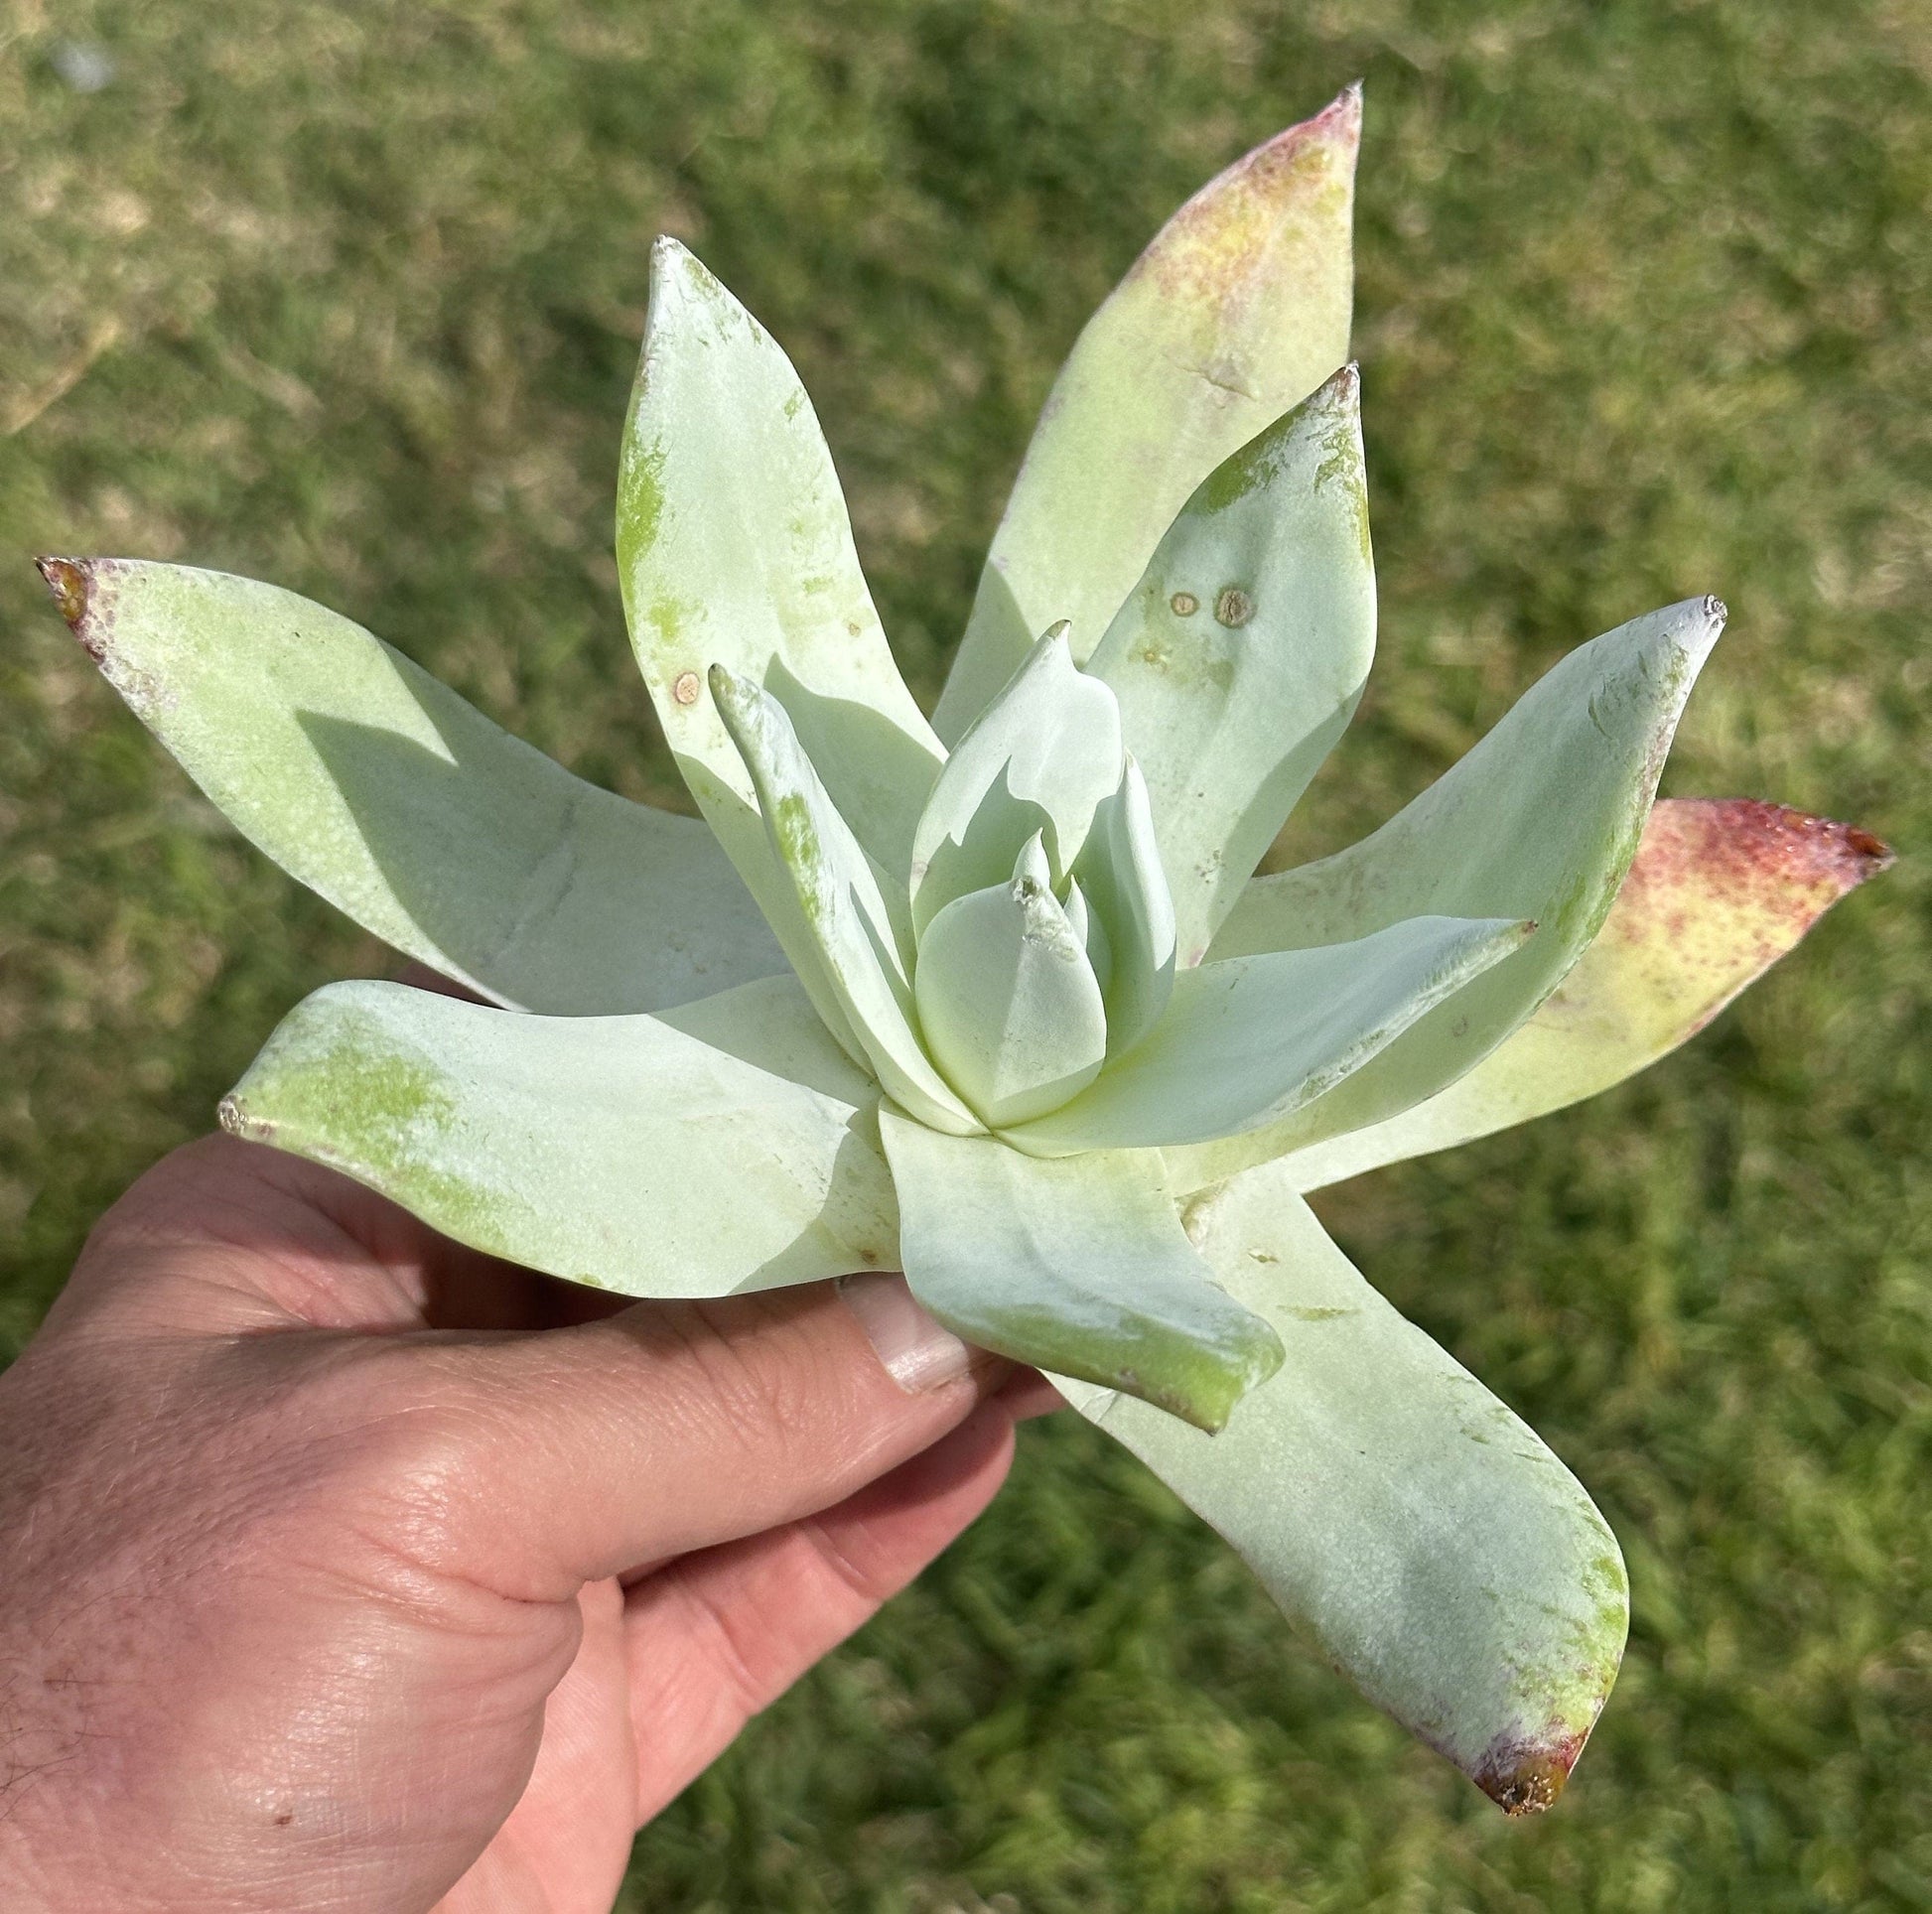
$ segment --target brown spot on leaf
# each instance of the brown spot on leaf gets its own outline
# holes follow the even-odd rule
[[[1253,615],[1254,604],[1249,594],[1237,587],[1231,585],[1224,588],[1217,597],[1214,608],[1214,615],[1217,621],[1228,628],[1237,628],[1247,622]]]
[[[1863,861],[1865,867],[1857,881],[1863,881],[1863,877],[1874,875],[1890,866],[1895,856],[1890,847],[1872,835],[1857,827],[1843,826],[1845,846],[1854,856]]]
[[[689,707],[697,701],[701,689],[699,676],[695,671],[687,669],[678,675],[672,685],[672,697],[679,706]]]
[[[1189,616],[1199,610],[1199,599],[1192,593],[1181,591],[1173,594],[1170,601],[1171,610],[1177,616]]]

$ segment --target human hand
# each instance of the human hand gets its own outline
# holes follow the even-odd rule
[[[623,1304],[462,1250],[359,1184],[268,1149],[217,1136],[167,1158],[101,1219],[42,1332],[0,1383],[0,1876],[9,1909],[123,1910],[607,1910],[618,1890],[633,1833],[728,1744],[742,1725],[902,1585],[987,1504],[1010,1464],[1013,1421],[1053,1401],[1040,1378],[967,1349],[914,1306],[898,1278],[873,1276],[704,1304]]]

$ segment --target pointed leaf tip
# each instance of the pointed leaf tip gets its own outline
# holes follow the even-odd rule
[[[694,271],[703,271],[701,263],[684,243],[671,234],[661,232],[651,242],[648,261],[651,283],[654,289],[659,283],[676,277],[687,278],[694,276]]]
[[[1788,927],[1793,942],[1828,904],[1891,866],[1896,856],[1887,844],[1860,828],[1759,799],[1670,799],[1656,806],[1643,846],[1618,894],[1618,909],[1605,928],[1630,944],[1654,937],[1660,930],[1682,936],[1690,887],[1707,911],[1713,907],[1747,908]]]
[[[1352,276],[1350,218],[1360,116],[1360,92],[1349,87],[1319,113],[1253,149],[1193,195],[1157,234],[1086,328],[1054,386],[988,559],[968,628],[933,722],[942,739],[955,740],[1004,685],[1048,617],[1071,618],[1075,660],[1083,663],[1183,505],[1209,473],[1326,379],[1348,354]]]
[[[1556,1730],[1546,1737],[1499,1737],[1470,1775],[1480,1790],[1513,1819],[1547,1811],[1559,1799],[1587,1738],[1587,1729],[1579,1733]]]
[[[744,713],[754,695],[754,688],[746,681],[739,679],[724,663],[714,662],[707,668],[706,679],[714,700],[721,710],[735,715]]]
[[[1294,176],[1305,157],[1325,150],[1330,161],[1338,157],[1352,177],[1360,142],[1364,86],[1359,78],[1343,88],[1319,111],[1269,136],[1225,167],[1180,208],[1168,230],[1179,225],[1196,207],[1205,215],[1225,218],[1236,196],[1263,196],[1279,191]]]
[[[1852,883],[1856,885],[1890,868],[1895,861],[1896,854],[1888,845],[1874,836],[1856,827],[1840,825],[1835,827],[1842,835],[1842,842],[1849,853],[1860,862],[1857,874]]]
[[[741,317],[758,333],[758,323],[696,253],[672,234],[660,234],[652,241],[648,261],[649,304],[644,328],[647,350],[653,338],[689,321],[695,309],[709,305],[714,311],[714,324]]]
[[[71,629],[86,642],[82,627],[86,615],[90,595],[92,562],[57,556],[40,556],[35,559],[36,566],[51,592],[62,615]]]
[[[1700,672],[1725,627],[1728,615],[1727,605],[1717,596],[1708,594],[1695,604],[1697,615],[1686,620],[1673,635],[1678,646],[1687,661],[1693,678]]]
[[[1288,1172],[1301,1190],[1310,1190],[1404,1159],[1449,1148],[1592,1096],[1652,1063],[1706,1026],[1742,989],[1800,941],[1825,910],[1892,862],[1890,849],[1863,829],[1751,799],[1664,799],[1651,810],[1638,851],[1601,930],[1556,991],[1520,1028],[1476,1067],[1429,1099],[1386,1121],[1353,1130],[1296,1154]],[[1225,1177],[1232,1160],[1217,1146],[1167,1162],[1179,1189]]]

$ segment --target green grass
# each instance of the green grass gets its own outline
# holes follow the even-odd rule
[[[1932,1907],[1932,1608],[1926,1596],[1932,1399],[1927,1014],[1932,398],[1932,27],[1904,1],[1449,5],[1444,0],[977,0],[379,6],[234,0],[223,9],[20,1],[0,27],[0,1337],[28,1333],[95,1212],[156,1154],[197,1131],[289,1002],[385,956],[229,835],[71,647],[24,560],[36,548],[175,557],[276,580],[359,616],[574,767],[637,796],[673,798],[672,776],[623,646],[610,542],[616,447],[657,228],[688,239],[793,351],[828,427],[900,661],[930,697],[1032,417],[1077,325],[1173,205],[1241,148],[1367,74],[1358,320],[1384,613],[1383,658],[1363,716],[1297,826],[1300,849],[1332,846],[1422,787],[1565,647],[1655,604],[1715,589],[1733,618],[1672,762],[1668,790],[1772,796],[1863,822],[1906,855],[1689,1051],[1594,1105],[1324,1198],[1337,1236],[1387,1292],[1530,1418],[1594,1490],[1632,1562],[1636,1616],[1624,1675],[1567,1800],[1539,1823],[1511,1825],[1300,1653],[1229,1556],[1089,1430],[1033,1431],[997,1510],[905,1599],[765,1719],[638,1844],[634,1906],[793,1911],[1787,1910]],[[113,82],[77,94],[49,66],[60,36],[108,47]]]

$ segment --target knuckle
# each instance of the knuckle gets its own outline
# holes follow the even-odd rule
[[[847,1599],[859,1615],[870,1614],[897,1590],[901,1578],[886,1571],[882,1563],[870,1561],[864,1531],[850,1532],[842,1539],[821,1519],[808,1519],[800,1524],[801,1537],[811,1553],[814,1567],[831,1595]]]
[[[674,1322],[689,1380],[686,1393],[691,1413],[713,1423],[719,1436],[740,1451],[768,1454],[775,1440],[809,1439],[819,1431],[855,1421],[858,1407],[849,1374],[830,1359],[822,1337],[809,1333],[798,1309],[760,1303],[748,1310],[743,1303],[729,1310],[694,1303]]]
[[[388,1583],[442,1571],[465,1556],[478,1438],[489,1416],[467,1373],[446,1348],[358,1338],[343,1346],[339,1360],[325,1366],[282,1410],[285,1428],[302,1432],[305,1449],[317,1460],[312,1479],[287,1509],[297,1538],[333,1537],[347,1551],[337,1567]]]

